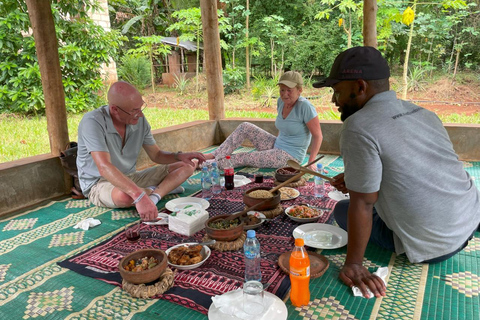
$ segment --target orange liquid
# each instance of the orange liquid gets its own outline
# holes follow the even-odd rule
[[[309,284],[310,276],[310,261],[308,255],[305,251],[294,250],[291,255],[289,260],[290,268],[290,278],[291,284],[290,299],[293,305],[297,307],[309,304],[310,298]]]

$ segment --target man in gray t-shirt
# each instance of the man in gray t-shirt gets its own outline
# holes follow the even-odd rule
[[[432,112],[408,102],[397,99],[395,91],[389,91],[389,81],[390,71],[387,63],[379,51],[372,47],[355,47],[340,53],[335,60],[328,78],[313,86],[318,87],[331,86],[334,91],[332,99],[341,114],[341,119],[344,123],[341,132],[340,147],[345,166],[345,172],[337,176],[332,184],[341,191],[350,193],[350,200],[341,201],[335,206],[334,215],[339,226],[348,231],[347,256],[339,277],[347,286],[358,286],[367,298],[367,286],[377,298],[385,294],[385,286],[382,280],[368,271],[362,264],[367,243],[371,242],[400,254],[404,253],[412,263],[432,263],[446,260],[464,248],[480,224],[480,193],[458,159],[447,133],[438,117]]]
[[[114,208],[135,206],[143,220],[154,220],[158,214],[156,204],[165,195],[177,189],[195,170],[197,163],[206,160],[200,152],[174,153],[162,151],[157,145],[152,135],[150,125],[142,113],[144,103],[141,95],[136,88],[125,82],[117,82],[112,84],[108,92],[108,105],[89,112],[82,118],[78,130],[78,151],[77,164],[80,184],[83,192],[94,205]],[[142,147],[150,159],[159,165],[137,172],[135,166]]]

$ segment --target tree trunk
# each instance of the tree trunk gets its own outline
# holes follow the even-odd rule
[[[363,20],[363,40],[364,46],[369,46],[377,48],[378,44],[377,40],[376,21],[376,17],[378,8],[376,1],[372,0],[364,0],[364,4],[363,13],[364,17]]]
[[[217,8],[216,0],[200,0],[202,22],[204,38],[204,53],[205,63],[204,68],[207,79],[207,85],[209,116],[209,120],[219,120],[225,118],[224,101],[224,95],[222,71],[222,66],[220,46],[220,40],[218,23]]]
[[[149,51],[149,57],[151,64],[151,78],[152,92],[155,93],[155,69],[153,61],[153,47],[151,47]]]
[[[457,49],[457,51],[455,63],[454,72],[453,71],[452,86],[455,82],[456,75],[458,67],[458,66],[461,50],[462,49]]]
[[[59,156],[69,142],[69,138],[65,102],[65,98],[58,53],[58,47],[50,0],[27,0],[26,2],[33,32],[44,94],[47,123],[47,128],[49,135],[51,153],[56,156]]]
[[[408,71],[409,55],[411,47],[411,44],[413,36],[413,29],[415,20],[413,20],[410,26],[410,30],[409,35],[407,47],[405,55],[405,59],[403,71],[403,80],[404,86],[402,95],[402,99],[406,100],[407,96],[408,86]],[[415,13],[416,11],[416,4],[417,0],[414,0],[413,6],[412,9]]]

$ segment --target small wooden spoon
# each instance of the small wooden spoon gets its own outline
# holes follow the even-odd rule
[[[293,168],[301,171],[305,173],[309,173],[313,175],[318,176],[330,182],[333,181],[333,178],[329,177],[314,171],[304,167],[297,163],[297,162],[293,160],[289,160],[288,159],[287,164]]]

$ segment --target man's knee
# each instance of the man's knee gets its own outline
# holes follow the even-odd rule
[[[341,228],[346,230],[347,226],[347,218],[348,214],[349,200],[341,200],[336,204],[334,209],[333,212],[334,217],[337,223]]]

